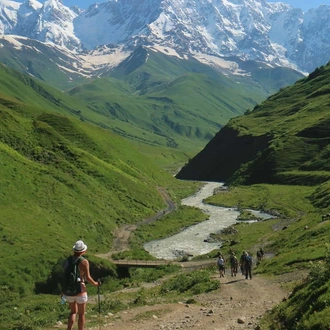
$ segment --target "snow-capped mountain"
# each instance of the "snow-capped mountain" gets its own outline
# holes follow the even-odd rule
[[[12,1],[0,1],[0,33],[3,34],[12,31],[15,27],[17,23],[17,13],[21,5],[20,3]]]
[[[90,51],[103,45],[110,45],[128,50],[140,45],[151,47],[170,55],[179,56],[183,58],[192,56],[202,61],[209,61],[216,64],[218,59],[237,57],[241,60],[251,60],[265,62],[273,66],[284,66],[294,68],[304,72],[309,72],[330,60],[330,7],[324,5],[305,13],[284,3],[269,3],[264,0],[109,0],[103,3],[96,3],[84,11],[77,8],[69,8],[63,5],[60,0],[47,0],[42,4],[35,0],[28,0],[24,3],[7,0],[0,0],[0,33],[18,35],[57,45],[77,53],[86,50]]]

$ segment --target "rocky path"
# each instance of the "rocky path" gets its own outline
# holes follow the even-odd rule
[[[106,325],[101,326],[99,329],[106,330],[164,330],[187,329],[220,330],[229,330],[258,329],[259,318],[289,294],[284,289],[278,279],[269,279],[259,276],[254,276],[252,280],[247,280],[241,275],[234,277],[227,275],[223,278],[219,278],[216,270],[214,276],[221,284],[218,290],[210,293],[195,296],[196,303],[192,304],[186,304],[185,302],[139,307],[121,312],[113,315],[109,314]]]

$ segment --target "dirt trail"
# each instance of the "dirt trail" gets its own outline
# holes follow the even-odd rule
[[[289,294],[284,289],[278,279],[276,280],[267,279],[260,276],[254,276],[251,280],[247,280],[239,273],[236,278],[226,274],[224,278],[219,278],[216,270],[213,277],[221,282],[219,290],[206,294],[198,295],[194,297],[196,303],[188,305],[184,302],[149,306],[145,306],[127,310],[113,315],[109,314],[107,325],[101,326],[102,330],[163,330],[186,329],[221,330],[231,330],[254,329],[258,326],[259,318],[268,310],[269,310]]]

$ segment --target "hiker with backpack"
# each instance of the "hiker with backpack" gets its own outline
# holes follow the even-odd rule
[[[86,304],[88,299],[86,287],[86,281],[95,286],[100,286],[100,282],[95,281],[90,274],[89,264],[88,260],[83,257],[83,255],[87,250],[87,246],[82,240],[78,240],[73,247],[73,255],[67,258],[63,264],[64,271],[64,275],[62,283],[62,292],[66,300],[69,304],[70,312],[68,319],[68,323],[67,330],[72,330],[76,318],[76,314],[78,314],[78,330],[84,330],[85,320]]]
[[[245,275],[245,279],[249,279],[248,278],[252,279],[252,264],[253,260],[251,255],[246,252],[244,254],[245,256],[244,261]]]

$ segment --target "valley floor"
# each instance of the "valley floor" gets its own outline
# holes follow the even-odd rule
[[[260,318],[264,313],[272,308],[288,295],[285,284],[293,279],[291,274],[283,275],[279,278],[265,278],[259,275],[253,276],[252,280],[247,280],[239,273],[235,278],[227,274],[223,278],[219,278],[216,270],[213,277],[219,280],[221,284],[220,288],[216,291],[210,293],[195,296],[196,303],[192,304],[180,303],[138,307],[117,313],[113,315],[110,314],[106,325],[100,326],[93,329],[112,330],[163,330],[186,329],[221,330],[231,330],[256,329]]]
[[[166,303],[157,305],[137,307],[112,314],[110,310],[108,315],[100,321],[98,326],[88,329],[101,330],[165,330],[188,329],[219,330],[230,330],[259,329],[258,325],[261,317],[289,295],[287,282],[302,280],[306,274],[300,273],[282,275],[278,277],[264,277],[260,275],[253,276],[252,280],[247,280],[240,273],[235,277],[230,276],[228,269],[225,277],[220,278],[215,268],[213,278],[220,281],[220,288],[210,293],[194,296],[195,303],[189,304],[184,302],[176,303]],[[100,256],[108,259],[113,252],[127,250],[129,236],[137,227],[128,225],[120,228],[116,234],[115,250]],[[168,205],[166,212],[172,211],[175,206],[171,202],[168,196],[163,197]],[[145,221],[151,222],[162,216],[163,212]],[[153,286],[158,284],[146,284],[146,287]],[[87,315],[87,320],[90,321],[91,316]],[[94,325],[96,320],[93,320]]]

